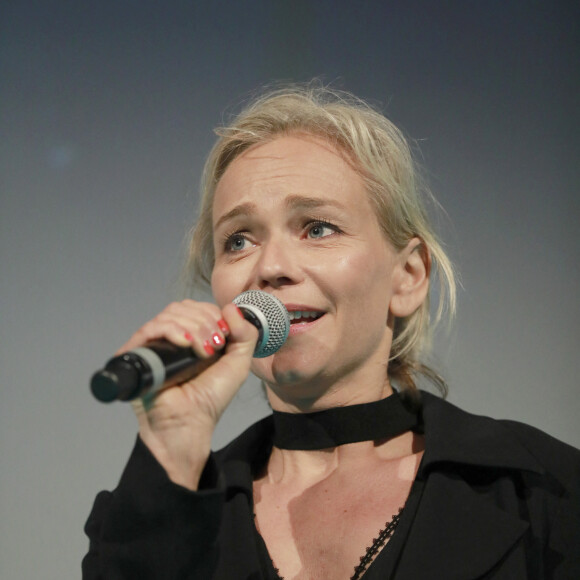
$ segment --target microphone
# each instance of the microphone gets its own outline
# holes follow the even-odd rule
[[[216,361],[224,352],[219,350],[215,355],[206,359],[199,358],[190,347],[181,347],[162,339],[149,342],[145,346],[134,349],[109,360],[104,367],[92,376],[90,386],[92,394],[101,402],[111,402],[115,400],[128,401],[140,397],[152,395],[161,390],[184,382],[198,375]],[[249,290],[238,295],[233,301],[241,311],[245,319],[254,325],[260,331],[253,357],[263,358],[274,354],[286,341],[290,327],[289,315],[281,301],[270,294],[260,290]]]

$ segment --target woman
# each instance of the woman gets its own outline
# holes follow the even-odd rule
[[[398,130],[381,115],[354,98],[318,88],[290,88],[267,94],[248,107],[221,135],[205,166],[201,215],[192,237],[190,267],[195,276],[211,284],[216,305],[187,300],[170,306],[143,327],[119,350],[125,352],[159,337],[193,349],[201,358],[223,349],[226,353],[195,379],[160,393],[153,401],[133,403],[139,423],[139,438],[117,490],[98,495],[86,528],[92,544],[83,564],[84,579],[239,579],[458,578],[578,578],[579,506],[580,457],[577,451],[529,427],[470,415],[416,388],[417,377],[423,373],[444,388],[442,380],[419,361],[429,334],[429,280],[435,270],[440,280],[440,296],[454,306],[453,270],[426,218],[408,146]],[[272,293],[286,305],[292,320],[289,338],[276,355],[252,360],[257,334],[231,301],[248,288]],[[273,412],[217,454],[210,451],[211,436],[219,418],[251,371],[262,380]]]

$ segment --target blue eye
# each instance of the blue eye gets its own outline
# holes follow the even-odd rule
[[[331,235],[337,231],[336,227],[328,223],[321,221],[317,221],[310,224],[308,231],[308,236],[315,239],[318,238],[323,238],[327,236]]]
[[[226,238],[225,249],[229,252],[238,252],[244,250],[248,241],[244,235],[240,233],[234,233]]]

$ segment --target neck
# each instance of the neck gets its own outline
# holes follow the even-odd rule
[[[387,378],[379,382],[371,383],[360,382],[355,389],[342,385],[335,385],[316,395],[304,395],[296,389],[291,388],[282,388],[264,383],[269,403],[273,410],[290,413],[311,413],[337,407],[342,407],[378,401],[393,394],[393,390]],[[359,385],[368,385],[363,388]]]
[[[399,395],[391,395],[378,400],[357,404],[339,406],[309,413],[274,411],[273,416],[274,427],[273,448],[266,474],[271,483],[293,482],[297,485],[308,484],[324,479],[346,467],[350,473],[362,473],[387,462],[411,456],[422,449],[422,438],[414,434],[420,423],[418,410],[407,407]]]
[[[270,483],[294,484],[309,486],[341,471],[351,472],[371,468],[379,462],[399,461],[405,458],[412,459],[424,450],[424,440],[422,436],[409,431],[398,436],[383,442],[365,441],[339,446],[333,448],[312,451],[292,450],[273,448],[267,467],[267,476]]]

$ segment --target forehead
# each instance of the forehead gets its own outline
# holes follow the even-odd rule
[[[361,205],[370,210],[363,180],[345,154],[321,138],[308,135],[281,136],[272,141],[251,147],[231,162],[216,187],[214,202],[214,225],[223,213],[240,204],[253,203],[268,205],[286,196],[303,196],[312,199],[328,200],[346,205]]]

